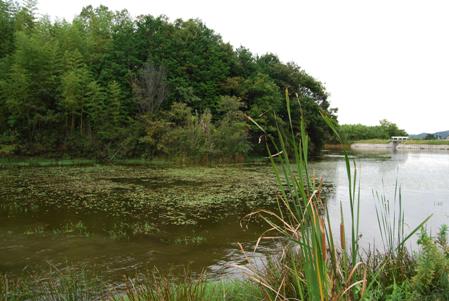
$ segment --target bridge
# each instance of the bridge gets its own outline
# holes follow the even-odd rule
[[[406,141],[410,138],[407,136],[392,136],[390,140],[390,143],[392,143],[393,148],[395,151],[398,145],[399,144],[404,141]]]
[[[409,137],[407,136],[392,136],[390,140],[390,141],[395,142],[395,141],[398,142],[405,141],[409,139]]]

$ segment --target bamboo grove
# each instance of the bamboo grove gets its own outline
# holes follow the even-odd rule
[[[18,155],[73,156],[109,159],[128,157],[151,157],[160,156],[199,160],[221,159],[238,160],[250,155],[264,154],[265,149],[249,116],[271,133],[275,132],[273,112],[285,120],[287,115],[282,93],[287,88],[293,95],[297,94],[303,103],[312,150],[320,150],[330,133],[319,115],[320,110],[328,111],[335,117],[336,110],[329,107],[328,95],[323,85],[294,63],[284,63],[274,54],[254,55],[245,47],[234,48],[199,20],[170,20],[164,16],[141,15],[133,19],[127,11],[112,11],[105,7],[86,7],[72,21],[60,20],[53,21],[44,16],[38,16],[35,1],[29,0],[22,5],[2,0],[0,6],[0,153]]]

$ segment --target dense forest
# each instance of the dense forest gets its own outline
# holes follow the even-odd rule
[[[20,5],[10,1],[0,0],[0,145],[4,152],[19,155],[82,156],[108,159],[128,157],[148,157],[161,156],[207,160],[216,158],[235,160],[253,154],[265,153],[264,145],[259,143],[261,132],[248,120],[249,116],[273,134],[277,122],[281,127],[287,116],[284,95],[286,88],[292,96],[297,95],[304,113],[313,150],[317,151],[322,147],[329,134],[319,112],[325,110],[335,117],[336,110],[330,108],[324,86],[294,63],[284,63],[274,54],[255,55],[243,47],[235,49],[199,20],[176,20],[172,22],[164,16],[143,15],[133,19],[127,11],[112,11],[105,7],[85,7],[73,21],[51,21],[45,17],[37,18],[35,1],[29,0]],[[300,120],[298,102],[293,102],[295,119]]]

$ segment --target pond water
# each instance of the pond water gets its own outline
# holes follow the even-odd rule
[[[35,271],[44,270],[50,266],[86,266],[100,271],[109,279],[119,281],[124,276],[155,267],[161,271],[189,269],[194,272],[207,271],[211,278],[240,277],[242,272],[234,265],[244,263],[245,259],[236,243],[241,242],[245,248],[250,249],[263,229],[263,225],[254,222],[243,228],[240,224],[242,217],[257,208],[274,206],[276,188],[269,164],[254,164],[211,167],[139,166],[99,165],[76,167],[5,167],[0,169],[0,274],[6,273],[12,277]],[[373,191],[378,191],[393,199],[396,180],[401,188],[407,224],[410,229],[431,214],[433,215],[427,225],[434,233],[441,224],[449,223],[449,153],[411,152],[355,153],[354,158],[359,170],[360,182],[362,244],[367,247],[374,243],[380,247],[375,210],[378,201],[373,195]],[[343,157],[337,153],[326,153],[311,165],[314,174],[321,177],[332,186],[327,192],[329,213],[336,224],[340,219],[340,202],[347,213],[348,201],[348,185]],[[252,257],[263,261],[264,256],[276,253],[279,247],[276,243],[263,243]]]

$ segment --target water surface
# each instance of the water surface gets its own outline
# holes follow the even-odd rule
[[[241,271],[234,266],[246,262],[237,244],[241,242],[249,250],[263,229],[262,225],[253,222],[246,228],[240,227],[241,218],[256,208],[274,206],[276,189],[269,164],[208,167],[186,167],[122,166],[100,165],[77,167],[5,167],[0,170],[0,272],[15,276],[50,266],[82,265],[98,269],[110,279],[119,281],[123,276],[155,267],[163,271],[182,269],[187,265],[191,271],[197,272],[206,269],[211,277],[241,277]],[[396,180],[401,189],[409,230],[432,213],[428,226],[434,233],[440,225],[449,222],[449,152],[386,152],[381,153],[354,153],[354,159],[358,168],[360,183],[362,244],[366,247],[374,244],[381,248],[381,241],[378,235],[375,207],[378,202],[372,193],[378,191],[393,199]],[[340,218],[340,202],[346,211],[348,207],[348,182],[343,157],[337,153],[325,153],[321,159],[310,164],[314,174],[323,178],[334,187],[328,191],[328,209],[333,220],[337,224]],[[279,244],[266,242],[252,257],[261,259],[278,251]]]

